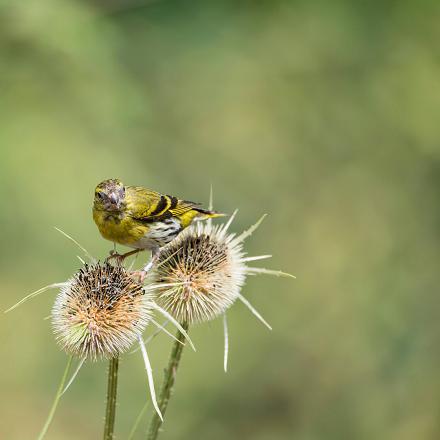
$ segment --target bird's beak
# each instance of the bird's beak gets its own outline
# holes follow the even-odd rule
[[[109,198],[112,204],[116,206],[117,209],[119,209],[120,205],[120,201],[118,195],[114,193],[111,193],[109,196]]]

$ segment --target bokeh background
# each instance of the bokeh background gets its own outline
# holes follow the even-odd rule
[[[222,372],[223,342],[221,320],[192,329],[198,352],[186,351],[162,436],[163,440],[190,439],[318,440],[365,439],[427,440],[440,438],[439,327],[438,308],[440,197],[440,6],[438,1],[257,1],[31,0],[0,2],[0,81],[1,309],[7,308],[27,293],[52,282],[63,281],[79,267],[77,248],[52,228],[57,225],[80,241],[93,255],[103,258],[112,245],[100,238],[91,217],[92,189],[102,179],[112,177],[206,203],[212,182],[216,208],[226,212],[241,209],[233,228],[240,232],[266,211],[270,216],[246,244],[249,254],[273,253],[273,259],[258,265],[295,273],[297,280],[252,276],[243,292],[274,327],[270,333],[239,303],[230,312],[230,372]],[[34,439],[42,427],[67,358],[56,346],[47,317],[56,292],[51,291],[0,318],[0,439],[9,440]],[[102,437],[106,363],[87,364],[62,400],[47,439],[94,439]],[[139,353],[122,359],[116,438],[124,440],[147,397],[145,374]],[[149,347],[159,387],[172,341],[161,335]],[[143,420],[136,438],[144,438],[148,417]]]

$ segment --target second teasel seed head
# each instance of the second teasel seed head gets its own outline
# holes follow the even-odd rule
[[[227,234],[221,227],[201,223],[182,232],[172,243],[162,249],[155,266],[149,278],[152,283],[158,287],[155,291],[155,302],[180,322],[194,323],[208,321],[220,315],[234,303],[246,279],[246,267],[242,260],[242,243],[235,243],[231,240],[232,236]],[[160,288],[160,284],[164,284],[165,288]]]

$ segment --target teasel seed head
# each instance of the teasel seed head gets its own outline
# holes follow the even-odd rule
[[[127,351],[143,332],[150,319],[153,304],[151,296],[126,270],[123,266],[97,262],[90,265],[86,264],[66,283],[61,288],[52,310],[52,326],[58,342],[65,351],[73,355],[94,360],[101,358],[110,358],[115,357]]]
[[[235,213],[226,224],[213,226],[210,222],[198,223],[184,231],[166,247],[162,248],[155,266],[149,276],[149,281],[155,284],[155,302],[180,322],[197,323],[210,320],[225,312],[238,298],[242,299],[240,292],[248,274],[254,274],[260,272],[282,275],[288,275],[283,273],[262,269],[248,267],[245,262],[270,257],[266,255],[258,257],[246,257],[243,248],[243,242],[260,224],[264,216],[251,228],[238,236],[233,233],[228,233],[228,229],[235,215]],[[164,288],[159,288],[160,284],[164,284]]]

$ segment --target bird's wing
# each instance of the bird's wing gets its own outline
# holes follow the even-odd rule
[[[184,214],[190,211],[194,210],[198,211],[198,207],[202,204],[184,200],[177,200],[177,203],[175,207],[170,208],[171,213],[175,216],[183,215]]]
[[[194,209],[198,204],[192,202],[180,200],[173,196],[161,194],[151,190],[141,187],[127,187],[126,192],[127,208],[133,218],[143,221],[155,221],[160,220],[174,216],[180,216]]]

